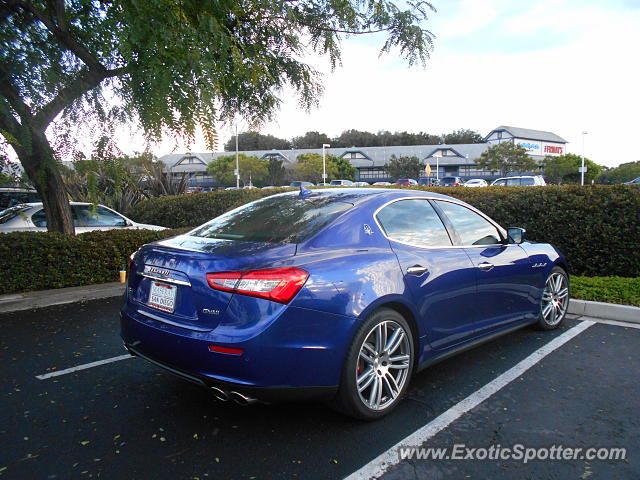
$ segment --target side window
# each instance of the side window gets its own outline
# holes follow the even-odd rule
[[[442,209],[452,224],[464,245],[484,245],[501,244],[500,235],[497,229],[491,223],[481,216],[469,209],[463,206],[449,202],[441,201],[437,201],[438,206]]]
[[[534,178],[530,177],[526,177],[521,179],[521,185],[526,186],[535,186],[536,183]]]
[[[395,202],[385,207],[377,214],[377,218],[389,239],[422,247],[451,246],[452,244],[444,225],[429,201],[425,200],[403,200]]]
[[[508,186],[520,186],[521,182],[520,183],[520,178],[509,178],[511,179],[507,179],[506,184]]]
[[[44,209],[42,209],[32,214],[31,219],[32,223],[37,227],[47,227],[46,213]]]
[[[73,208],[75,216],[77,219],[77,226],[84,227],[122,227],[127,225],[125,219],[116,213],[109,210],[101,206],[94,207],[91,205],[74,205]]]
[[[504,180],[500,180],[496,181],[493,185],[496,186],[504,186],[506,185],[506,181]]]

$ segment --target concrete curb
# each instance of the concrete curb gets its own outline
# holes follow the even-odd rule
[[[0,295],[0,313],[4,313],[35,309],[56,305],[99,299],[121,296],[124,292],[125,284],[117,282],[111,283],[47,290],[5,295]]]
[[[628,322],[635,323],[640,323],[640,307],[599,302],[574,299],[571,299],[569,304],[568,313],[582,316],[591,317]]]

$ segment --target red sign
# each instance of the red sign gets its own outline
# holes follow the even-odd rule
[[[547,153],[562,154],[563,152],[563,147],[561,146],[557,146],[545,145],[544,148],[544,152]]]

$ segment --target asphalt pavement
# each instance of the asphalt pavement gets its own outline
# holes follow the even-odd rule
[[[80,478],[135,479],[338,479],[347,477],[527,357],[580,322],[569,319],[561,329],[543,333],[526,327],[424,370],[415,377],[407,397],[393,414],[372,424],[355,421],[316,403],[242,406],[216,401],[210,394],[139,359],[128,358],[49,378],[48,374],[125,354],[119,338],[118,310],[120,299],[112,298],[40,309],[0,314],[2,361],[0,365],[0,477],[11,479],[71,479]],[[458,443],[474,446],[523,444],[533,446],[549,446],[556,443],[581,447],[621,446],[627,448],[627,460],[586,462],[582,460],[518,462],[479,460],[402,460],[389,468],[384,480],[404,478],[436,479],[443,478],[640,478],[639,406],[640,329],[597,323],[567,342],[512,382],[434,436],[428,444],[448,447]]]

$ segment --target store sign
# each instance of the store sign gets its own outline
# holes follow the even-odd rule
[[[545,156],[549,155],[551,156],[560,155],[564,155],[564,145],[555,143],[550,143],[532,140],[519,139],[515,139],[516,143],[527,151],[530,155]]]

